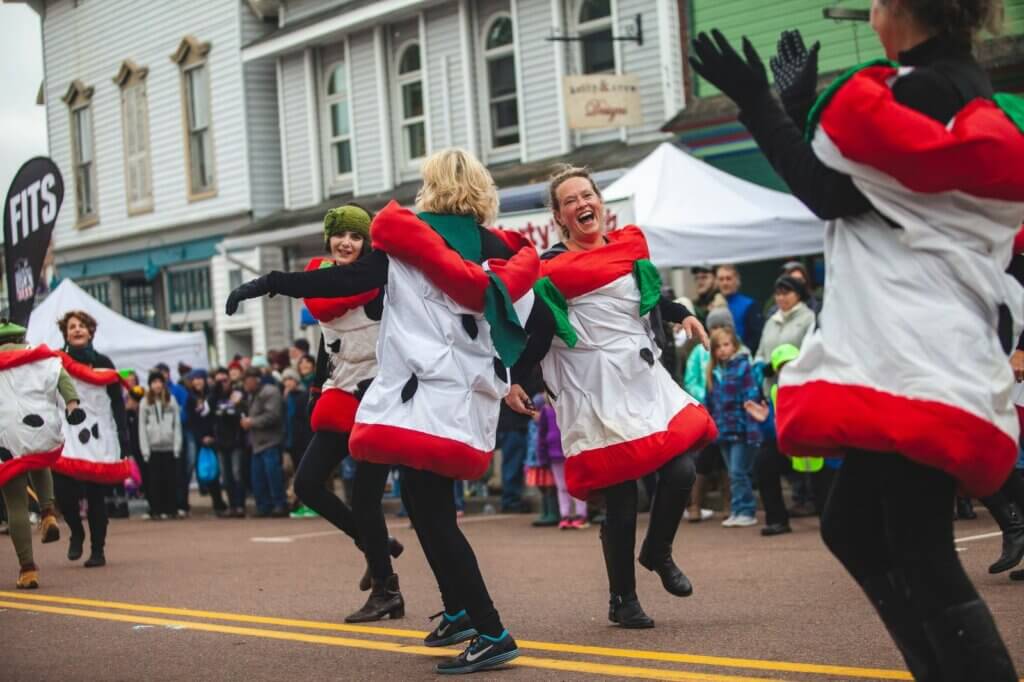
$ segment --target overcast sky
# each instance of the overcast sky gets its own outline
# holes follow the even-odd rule
[[[0,201],[2,201],[19,166],[33,156],[47,154],[47,142],[45,108],[34,104],[43,75],[40,23],[38,15],[26,5],[2,3],[0,7],[0,84],[2,88],[0,99]]]

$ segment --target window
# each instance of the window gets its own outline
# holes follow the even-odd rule
[[[518,144],[519,140],[518,102],[517,97],[516,82],[513,26],[511,17],[503,14],[492,21],[485,32],[484,47],[484,55],[486,67],[491,131],[491,145],[495,148]]]
[[[177,51],[171,58],[181,68],[181,81],[185,135],[186,162],[189,200],[196,200],[208,198],[216,194],[212,124],[210,113],[210,95],[209,68],[207,59],[210,43],[201,43],[190,36],[182,40]]]
[[[411,43],[399,52],[400,56],[398,61],[397,76],[400,103],[401,123],[401,133],[405,162],[411,162],[426,156],[427,150],[426,138],[424,96],[419,43]]]
[[[324,96],[326,135],[333,176],[336,180],[351,173],[353,169],[352,156],[350,105],[347,68],[345,63],[338,63],[326,70],[326,78]]]
[[[152,211],[152,188],[149,146],[148,107],[146,92],[146,77],[149,69],[139,67],[126,59],[114,81],[121,89],[121,105],[125,168],[126,197],[129,215]]]
[[[212,310],[210,288],[209,267],[203,266],[168,272],[168,312],[172,314]]]
[[[82,283],[80,285],[81,289],[104,305],[109,307],[111,304],[109,281],[98,281],[96,282]]]
[[[579,5],[577,17],[577,33],[582,39],[579,44],[580,73],[585,74],[614,73],[616,69],[612,28],[611,7],[611,0],[583,0]]]
[[[122,314],[132,320],[156,328],[156,313],[154,293],[152,285],[144,281],[123,281],[121,289]]]
[[[65,103],[69,106],[70,112],[72,159],[75,187],[76,209],[76,227],[87,227],[98,222],[96,203],[97,197],[93,126],[91,100],[94,91],[92,87],[85,87],[81,82],[76,80],[70,86],[64,98]]]

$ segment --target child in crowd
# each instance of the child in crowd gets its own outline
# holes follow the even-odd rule
[[[525,463],[525,481],[526,485],[537,487],[540,493],[541,501],[541,511],[539,517],[531,524],[536,527],[545,527],[559,525],[556,492],[556,483],[549,460],[546,456],[546,452],[540,442],[539,426],[540,414],[529,421],[527,429],[527,441]],[[535,406],[541,404],[543,400],[543,396],[539,394],[533,398]]]
[[[752,474],[756,453],[762,439],[760,427],[744,408],[746,401],[756,401],[759,397],[759,391],[749,357],[739,352],[740,343],[733,329],[727,327],[714,330],[711,334],[711,358],[708,368],[708,407],[719,431],[718,441],[729,471],[731,487],[731,507],[729,517],[721,524],[726,527],[744,527],[756,525],[756,503],[752,488]]]
[[[183,436],[179,406],[167,388],[163,373],[154,370],[148,377],[148,391],[139,408],[138,428],[140,451],[146,466],[145,486],[148,492],[150,507],[150,519],[163,520],[176,516],[177,460],[181,453]]]
[[[538,421],[538,450],[542,460],[548,462],[554,479],[560,516],[559,528],[563,530],[568,529],[581,529],[589,527],[586,502],[572,497],[568,491],[565,475],[565,458],[562,448],[560,432],[553,407],[545,401],[543,394],[534,398],[534,403],[540,410]]]

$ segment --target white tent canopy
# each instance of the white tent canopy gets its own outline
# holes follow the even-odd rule
[[[84,310],[97,320],[97,329],[93,344],[97,351],[109,356],[118,369],[133,369],[138,373],[142,382],[146,382],[146,373],[158,363],[166,363],[175,374],[178,362],[183,362],[194,368],[208,369],[209,365],[206,338],[204,332],[175,332],[155,329],[133,321],[115,312],[84,291],[70,279],[65,279],[33,310],[28,327],[27,340],[33,345],[45,344],[54,349],[63,348],[64,340],[55,322],[69,310]]]
[[[762,187],[719,170],[668,143],[663,143],[621,178],[603,191],[605,201],[632,197],[636,224],[643,228],[649,244],[652,260],[657,267],[678,267],[729,262],[740,263],[820,253],[823,249],[824,223],[791,195]]]

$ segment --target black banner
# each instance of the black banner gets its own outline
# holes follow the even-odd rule
[[[35,157],[23,164],[11,184],[4,206],[3,230],[6,280],[9,308],[8,317],[11,321],[27,326],[34,302],[44,261],[64,195],[64,183],[59,169],[51,159],[44,157]]]

